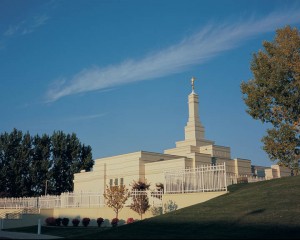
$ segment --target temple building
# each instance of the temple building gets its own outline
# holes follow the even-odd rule
[[[259,171],[260,177],[267,177],[268,179],[290,175],[290,171],[277,165],[272,165],[272,167],[261,167],[258,169],[251,165],[251,160],[239,158],[232,159],[230,147],[216,145],[214,141],[205,138],[205,129],[199,117],[199,97],[196,93],[194,87],[194,76],[191,81],[192,83],[192,91],[188,96],[188,108],[189,112],[188,121],[184,129],[185,135],[185,140],[176,142],[175,148],[165,150],[164,153],[141,151],[114,156],[96,159],[92,171],[88,172],[82,171],[74,175],[74,192],[86,191],[99,192],[103,192],[106,186],[119,185],[125,185],[129,187],[134,181],[146,181],[151,184],[150,188],[155,189],[156,185],[164,184],[164,171],[177,170],[191,168],[195,168],[204,165],[226,164],[226,173],[230,176],[254,176],[254,170]]]

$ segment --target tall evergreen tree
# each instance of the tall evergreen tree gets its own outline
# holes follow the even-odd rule
[[[45,134],[44,133],[41,137],[37,135],[33,137],[33,143],[34,147],[32,153],[32,161],[30,167],[30,174],[32,183],[31,188],[31,190],[34,196],[38,196],[43,194],[48,183],[48,181],[46,185],[46,182],[48,178],[48,170],[50,169],[51,163],[50,157],[51,153],[51,140],[49,136]]]
[[[67,180],[66,173],[67,169],[66,168],[67,165],[66,160],[66,135],[61,131],[57,131],[59,132],[54,132],[52,136],[51,135],[52,157],[53,162],[52,167],[50,170],[50,182],[49,193],[54,194],[60,194],[60,193],[65,191],[66,189],[66,184]]]
[[[67,191],[73,191],[73,175],[83,169],[88,171],[93,167],[92,152],[91,147],[81,144],[75,133],[70,134],[66,134],[61,131],[56,132],[50,137],[44,133],[41,138],[38,134],[32,138],[28,132],[24,134],[15,128],[11,133],[6,133],[0,134],[0,196],[22,197],[23,196],[30,197],[44,194],[47,185],[47,193],[52,194],[60,194]]]
[[[7,156],[8,156],[7,151],[8,151],[9,139],[9,134],[6,132],[0,135],[0,184],[0,197],[6,197],[10,196],[10,194],[8,190],[7,172],[9,168],[9,162]]]
[[[83,169],[89,171],[93,165],[91,147],[89,146],[86,147],[80,143],[75,133],[67,135],[60,131],[54,132],[51,138],[52,145],[53,163],[52,167],[50,171],[50,178],[51,186],[53,186],[52,193],[57,194],[64,192],[73,190],[73,183],[74,173],[76,173]]]
[[[29,133],[30,132],[28,132],[23,135],[18,152],[17,158],[16,161],[19,165],[19,171],[20,183],[19,188],[17,194],[20,196],[30,196],[32,195],[31,188],[32,183],[30,173],[30,167],[32,159],[32,139]]]
[[[77,171],[75,166],[77,166],[80,162],[80,150],[81,145],[75,133],[71,133],[73,134],[68,134],[67,136],[66,143],[67,141],[66,155],[66,159],[68,166],[66,167],[67,187],[67,191],[72,191],[73,189],[73,185],[74,173],[79,172]]]
[[[92,169],[94,162],[92,158],[92,148],[90,146],[86,146],[83,144],[81,144],[80,149],[81,147],[79,163],[80,168],[76,171],[79,172],[81,170],[90,171]]]
[[[4,171],[5,171],[7,187],[7,191],[8,191],[11,197],[17,197],[21,196],[22,191],[20,187],[22,184],[22,163],[23,159],[19,159],[19,154],[21,146],[22,136],[23,136],[22,131],[16,130],[18,129],[13,129],[13,131],[8,135],[8,139],[5,157],[6,159],[6,165]]]

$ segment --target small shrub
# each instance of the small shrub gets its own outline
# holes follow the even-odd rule
[[[113,218],[111,222],[112,227],[117,227],[119,220],[118,218]]]
[[[60,218],[56,218],[55,220],[56,226],[61,226],[62,219]]]
[[[86,227],[88,226],[90,222],[90,218],[83,218],[82,221],[82,225]]]
[[[169,200],[168,202],[164,204],[164,212],[166,213],[171,212],[177,210],[178,206],[175,202],[176,201]]]
[[[153,215],[154,216],[158,216],[163,214],[163,208],[161,206],[157,207],[153,206],[151,209],[151,211]]]
[[[64,226],[68,226],[69,222],[69,218],[63,218],[62,221],[62,225]]]
[[[55,226],[56,225],[56,221],[54,217],[48,217],[48,219],[47,217],[45,221],[47,226]]]
[[[74,225],[75,227],[79,225],[80,221],[80,220],[76,218],[72,220],[73,227]]]
[[[98,220],[97,221],[98,227],[101,227],[101,225],[104,221],[105,220],[101,217],[96,219]]]
[[[134,219],[132,218],[128,218],[126,223],[129,224],[129,223],[133,223],[134,221]]]

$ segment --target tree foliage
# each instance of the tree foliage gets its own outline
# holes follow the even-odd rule
[[[253,55],[253,59],[251,63],[251,68],[254,78],[241,84],[241,89],[244,101],[248,108],[247,111],[254,119],[258,119],[265,123],[269,123],[274,127],[267,130],[267,135],[261,140],[264,144],[264,149],[268,154],[271,160],[276,160],[283,165],[295,168],[295,163],[299,157],[295,153],[295,149],[300,147],[299,133],[300,127],[300,37],[298,29],[287,26],[281,29],[277,29],[275,38],[272,42],[264,41],[263,44],[264,50],[259,51]]]
[[[146,191],[149,190],[150,184],[149,184],[145,181],[146,182],[138,181],[139,182],[133,181],[132,188],[132,192],[131,196],[132,198],[132,202],[130,206],[130,208],[139,214],[141,219],[142,219],[142,215],[150,208],[149,201],[149,199]]]
[[[113,210],[116,214],[116,218],[118,218],[118,215],[119,213],[122,209],[129,196],[129,191],[124,185],[116,186],[106,186],[106,191],[105,189],[104,197],[106,200],[106,205],[111,208],[113,209]]]
[[[0,196],[22,197],[26,197],[42,195],[45,191],[46,183],[47,179],[47,193],[54,194],[59,194],[63,192],[73,190],[73,174],[83,169],[89,171],[93,165],[91,147],[81,144],[75,134],[66,134],[61,131],[55,132],[50,136],[45,134],[32,136],[27,132],[23,134],[20,130],[14,129],[10,134],[6,132],[0,135]]]

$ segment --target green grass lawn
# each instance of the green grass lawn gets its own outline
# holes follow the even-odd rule
[[[42,227],[42,233],[51,235],[60,236],[70,239],[299,239],[300,235],[300,176],[295,176],[254,183],[233,185],[229,187],[229,193],[200,204],[177,210],[170,213],[136,222],[131,224],[120,226],[114,229],[91,227],[69,227],[65,228],[59,227]],[[37,233],[37,226],[32,227],[16,229],[11,229],[11,231],[23,231]]]

